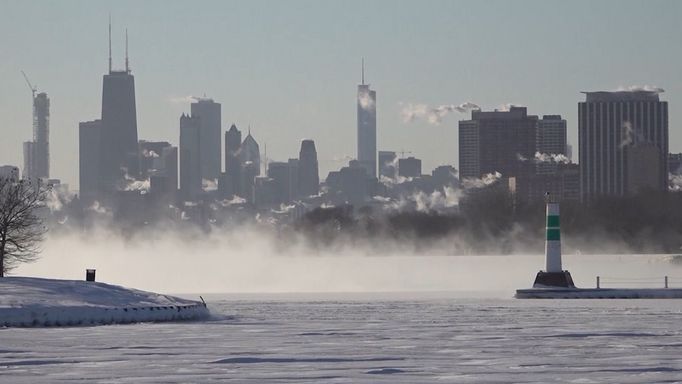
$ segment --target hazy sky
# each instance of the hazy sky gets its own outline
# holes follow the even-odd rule
[[[233,122],[245,131],[249,124],[262,149],[267,144],[268,157],[278,161],[297,156],[301,138],[316,140],[321,177],[346,162],[345,156],[356,156],[356,86],[360,79],[360,57],[366,57],[366,79],[377,92],[378,126],[378,150],[408,150],[423,160],[425,174],[438,164],[458,164],[457,120],[469,117],[460,113],[447,116],[438,127],[423,121],[404,123],[399,112],[406,103],[445,104],[475,103],[488,110],[509,103],[527,106],[531,114],[561,114],[568,120],[569,140],[577,148],[577,103],[582,99],[581,90],[608,90],[630,85],[655,85],[667,90],[661,97],[670,103],[670,150],[682,152],[682,1],[452,1],[122,1],[0,1],[0,164],[22,165],[22,142],[31,139],[31,98],[20,69],[51,98],[51,133],[52,175],[78,188],[78,122],[100,117],[102,75],[107,71],[107,18],[112,13],[114,67],[124,67],[124,27],[129,28],[131,65],[136,82],[139,139],[178,141],[180,113],[189,111],[188,96],[206,94],[222,104],[223,130]]]

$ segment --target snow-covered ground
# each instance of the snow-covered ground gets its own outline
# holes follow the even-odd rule
[[[204,383],[208,382],[271,383],[535,383],[562,382],[585,383],[682,383],[682,361],[678,358],[682,345],[682,300],[515,300],[508,296],[473,298],[474,294],[355,294],[206,296],[213,317],[207,322],[152,323],[92,327],[10,328],[0,329],[0,382],[15,383],[93,382],[100,383]]]
[[[209,316],[205,306],[199,302],[97,282],[19,277],[0,277],[0,326],[57,326],[125,323],[147,321],[166,321],[196,319]]]

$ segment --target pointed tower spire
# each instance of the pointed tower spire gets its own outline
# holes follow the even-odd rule
[[[364,74],[364,57],[362,57],[362,71],[361,69],[362,76],[361,74],[362,85],[366,84],[365,83]]]
[[[113,72],[112,71],[112,65],[111,36],[111,14],[109,14],[109,22],[108,29],[109,35],[108,44],[109,52],[108,61],[108,65],[109,73]]]
[[[128,32],[126,27],[125,32],[125,67],[126,73],[130,73],[129,63],[128,50]]]

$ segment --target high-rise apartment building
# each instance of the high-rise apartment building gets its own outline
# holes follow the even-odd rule
[[[660,100],[658,91],[625,91],[603,92],[584,92],[587,100],[579,103],[579,159],[581,183],[581,199],[587,203],[600,196],[620,196],[636,193],[645,189],[666,190],[668,177],[668,103]],[[645,161],[648,166],[636,165],[637,159]]]

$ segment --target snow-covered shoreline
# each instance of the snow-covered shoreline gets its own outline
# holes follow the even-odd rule
[[[209,312],[206,306],[200,302],[97,282],[19,277],[5,277],[0,279],[0,326],[13,327],[97,325],[168,321],[196,320],[208,317]]]

